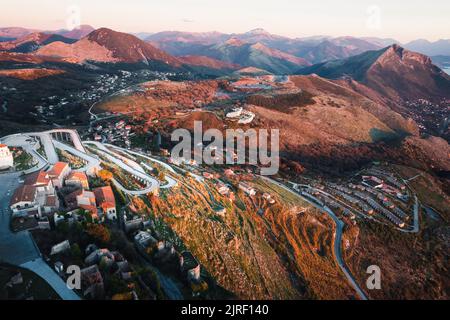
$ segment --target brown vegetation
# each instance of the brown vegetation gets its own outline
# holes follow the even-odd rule
[[[37,69],[27,68],[23,68],[25,69],[16,69],[0,70],[0,77],[3,76],[15,78],[23,80],[35,80],[43,77],[47,77],[61,74],[65,72],[66,71],[54,69],[39,68]]]

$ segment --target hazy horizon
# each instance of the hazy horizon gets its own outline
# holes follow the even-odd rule
[[[96,28],[105,27],[124,32],[137,33],[144,32],[153,33],[166,31],[241,33],[258,28],[264,29],[271,33],[292,38],[321,35],[334,37],[343,36],[392,38],[404,43],[418,39],[433,41],[450,38],[450,20],[447,15],[450,11],[450,1],[436,0],[431,8],[422,1],[396,1],[392,3],[386,0],[371,1],[365,0],[348,2],[344,4],[329,0],[316,2],[280,0],[276,1],[264,0],[260,1],[250,0],[243,3],[236,0],[230,0],[225,3],[212,3],[206,0],[169,0],[162,3],[150,3],[143,0],[106,2],[105,0],[91,1],[84,0],[60,1],[43,0],[39,1],[23,0],[9,1],[3,5],[0,15],[3,27],[23,27],[42,30],[66,29],[78,24],[88,24]]]

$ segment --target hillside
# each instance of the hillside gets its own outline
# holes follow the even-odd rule
[[[200,67],[204,67],[212,69],[222,70],[226,70],[230,71],[239,69],[240,67],[241,66],[235,64],[229,63],[215,59],[205,56],[181,56],[177,58],[183,63],[187,65]]]
[[[118,32],[105,28],[96,30],[80,40],[72,44],[57,42],[52,43],[39,49],[36,54],[44,56],[55,56],[62,57],[71,62],[75,62],[80,63],[86,61],[90,61],[116,63],[120,62],[125,63],[141,63],[148,64],[153,61],[156,61],[167,65],[179,67],[181,64],[179,60],[141,40],[134,36],[129,34]]]
[[[254,67],[266,70],[272,73],[279,74],[287,74],[291,73],[300,66],[310,65],[306,60],[294,56],[275,49],[272,49],[260,43],[253,44],[244,42],[236,38],[232,38],[226,42],[206,48],[202,54],[212,57],[216,59],[243,66],[244,67]]]
[[[25,68],[23,69],[1,70],[0,71],[0,77],[4,76],[9,77],[15,78],[23,80],[35,80],[40,78],[52,76],[64,73],[64,71],[62,70],[52,69],[38,68],[34,69],[28,68],[29,69]]]
[[[406,50],[397,45],[394,45],[378,51],[369,51],[359,55],[345,59],[332,61],[301,69],[299,74],[312,74],[314,73],[326,78],[337,79],[343,77],[350,77],[366,85],[379,93],[392,100],[398,102],[402,100],[413,100],[422,98],[436,100],[450,97],[450,77],[432,63],[431,59],[423,55]]]
[[[67,38],[63,36],[55,34],[37,33],[32,33],[15,40],[6,42],[0,42],[0,51],[8,51],[22,53],[28,53],[33,52],[37,50],[41,47],[46,45],[57,41],[68,44],[75,42],[77,40]]]

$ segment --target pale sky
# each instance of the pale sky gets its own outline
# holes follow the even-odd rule
[[[424,38],[432,41],[450,38],[450,0],[444,0],[316,0],[139,0],[1,0],[0,27],[20,26],[47,30],[65,28],[78,21],[82,24],[89,24],[95,27],[108,27],[118,31],[129,32],[155,32],[168,30],[191,31],[218,31],[226,33],[241,33],[257,28],[263,28],[272,33],[293,37],[300,37],[316,35],[345,36],[366,36],[389,37],[405,42],[415,39]],[[77,11],[81,12],[78,20]]]

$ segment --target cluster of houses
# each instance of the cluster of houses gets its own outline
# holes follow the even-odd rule
[[[55,215],[55,223],[59,216],[61,207],[59,193],[64,201],[64,211],[69,211],[77,209],[83,209],[90,213],[91,217],[100,221],[104,219],[115,220],[117,219],[115,200],[114,194],[110,186],[96,188],[91,191],[89,189],[89,180],[85,173],[76,171],[72,171],[68,163],[62,162],[58,162],[49,171],[38,171],[28,176],[24,181],[23,185],[16,189],[13,196],[10,201],[10,206],[13,218],[18,217],[34,217],[38,219],[46,216]],[[69,194],[63,195],[63,190],[70,190]]]
[[[157,240],[149,231],[139,231],[134,238],[135,243],[138,249],[145,254],[155,259],[166,262],[171,261],[177,261],[179,265],[180,271],[186,278],[189,283],[197,284],[201,282],[201,265],[190,252],[185,251],[181,253],[178,253],[171,242],[163,240]]]
[[[406,187],[398,182],[398,189],[386,184],[383,180],[375,176],[363,176],[363,180],[362,184],[357,185],[350,183],[347,187],[329,183],[328,185],[330,193],[335,195],[346,201],[345,202],[362,209],[364,213],[371,215],[378,213],[382,215],[394,224],[402,228],[406,226],[405,221],[409,220],[409,216],[398,206],[397,206],[383,193],[378,190],[381,190],[393,196],[398,195]],[[326,197],[318,197],[322,198],[324,202],[332,208],[339,207],[339,205],[335,203],[330,203],[331,200]]]
[[[363,176],[362,178],[363,180],[363,184],[373,188],[376,189],[381,189],[382,191],[387,193],[391,195],[400,197],[406,189],[405,185],[400,183],[396,178],[392,177],[387,177],[385,178],[388,183],[389,181],[389,184],[385,183],[385,181],[375,176]]]
[[[96,141],[111,143],[119,141],[124,143],[128,149],[131,145],[130,139],[135,133],[131,133],[132,126],[128,124],[123,120],[113,123],[109,123],[102,125],[100,124],[90,129],[93,133],[93,139]]]
[[[108,277],[114,275],[125,282],[130,282],[133,277],[133,271],[131,266],[119,251],[111,251],[105,248],[99,248],[94,244],[89,244],[84,251],[84,267],[81,271],[81,291],[84,297],[92,299],[103,299],[105,296],[105,276]],[[67,276],[64,271],[65,267],[64,263],[58,258],[63,258],[65,253],[71,250],[70,240],[66,240],[52,247],[50,255],[57,261],[54,264],[55,271],[63,278]],[[136,292],[132,291],[133,299],[138,300]]]

